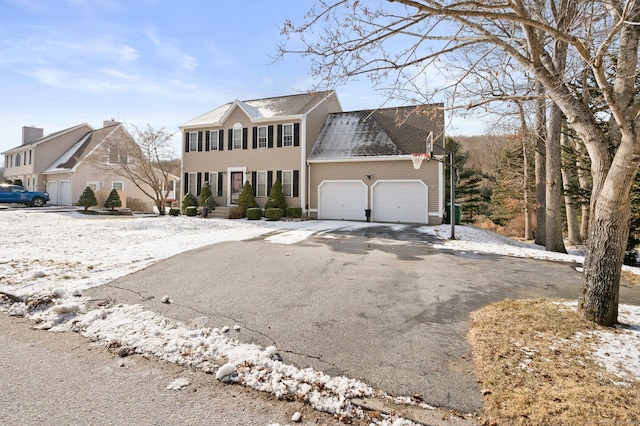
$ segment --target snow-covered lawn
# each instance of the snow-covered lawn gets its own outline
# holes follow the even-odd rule
[[[241,343],[224,333],[232,324],[219,324],[217,328],[195,328],[148,311],[137,305],[107,305],[90,311],[83,290],[104,284],[176,254],[214,243],[262,237],[274,244],[295,244],[313,235],[338,229],[349,230],[382,224],[326,221],[277,222],[239,220],[235,221],[178,217],[161,217],[106,218],[70,213],[35,212],[28,210],[0,211],[0,310],[33,319],[37,327],[60,331],[74,330],[127,353],[138,353],[215,373],[220,380],[239,383],[288,399],[303,399],[318,409],[339,415],[358,416],[362,410],[351,403],[351,398],[368,396],[389,397],[364,383],[344,377],[332,377],[310,369],[301,369],[282,363],[276,348]],[[577,252],[565,255],[546,252],[540,247],[511,240],[493,233],[466,226],[456,227],[456,241],[447,241],[449,225],[435,227],[423,226],[419,231],[443,238],[439,248],[581,263],[584,258]],[[594,358],[626,380],[640,380],[640,371],[624,365],[640,365],[640,307],[620,306],[621,319],[633,327],[600,335],[600,345],[594,349]],[[412,424],[395,418],[387,418],[378,424]]]

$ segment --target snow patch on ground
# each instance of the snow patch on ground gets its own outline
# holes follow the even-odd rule
[[[0,213],[0,243],[5,248],[0,255],[0,310],[12,315],[30,317],[39,328],[55,331],[75,331],[126,354],[138,353],[217,374],[220,380],[238,383],[287,399],[304,400],[319,410],[346,416],[362,416],[362,410],[351,403],[350,399],[372,396],[392,398],[360,381],[344,377],[332,377],[310,369],[302,369],[282,363],[276,348],[242,343],[228,336],[229,328],[214,328],[204,324],[185,324],[148,311],[137,305],[109,305],[89,309],[89,300],[82,296],[83,290],[104,284],[176,254],[218,242],[243,240],[263,236],[273,244],[295,244],[315,235],[321,235],[334,230],[346,231],[371,227],[387,226],[397,230],[405,229],[407,225],[388,225],[375,223],[332,221],[237,221],[175,217],[96,218],[74,213],[45,213],[17,210]],[[467,226],[456,227],[457,240],[447,241],[450,225],[420,227],[419,231],[442,238],[437,248],[582,263],[584,258],[577,252],[566,255],[546,252],[542,247],[515,241],[490,232]],[[593,356],[607,361],[607,368],[615,369],[623,380],[640,380],[640,308],[624,306],[619,319],[630,326],[602,334]],[[382,425],[411,425],[407,420],[389,417],[376,421]],[[185,382],[175,382],[169,385],[180,386]]]

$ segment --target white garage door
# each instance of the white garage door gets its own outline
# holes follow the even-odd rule
[[[367,208],[367,186],[361,181],[323,181],[319,187],[319,193],[318,218],[323,219],[346,220],[355,220],[362,221],[366,219],[365,212]]]
[[[71,205],[71,188],[70,181],[60,181],[59,187],[58,200],[60,205],[66,206]]]
[[[426,184],[419,180],[407,181],[400,180],[396,181],[379,181],[374,184],[372,190],[372,220],[378,222],[421,223],[428,223],[428,188]]]
[[[49,203],[52,204],[56,204],[58,203],[58,199],[57,182],[55,181],[49,181],[51,182],[47,182],[46,189],[46,191],[49,195],[50,199]]]

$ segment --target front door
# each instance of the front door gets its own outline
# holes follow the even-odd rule
[[[231,204],[237,204],[239,195],[241,190],[243,186],[243,172],[230,172],[231,178]]]

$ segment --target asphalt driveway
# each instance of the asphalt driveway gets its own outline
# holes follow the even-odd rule
[[[414,228],[381,226],[350,232],[331,232],[319,234],[294,245],[274,244],[262,238],[247,241],[222,243],[178,255],[112,283],[89,291],[88,295],[96,299],[113,298],[119,303],[139,303],[156,312],[198,326],[231,327],[230,335],[243,341],[276,346],[286,362],[302,367],[311,367],[329,374],[357,378],[393,394],[406,395],[420,394],[427,403],[464,412],[478,412],[482,406],[480,388],[473,372],[471,351],[466,339],[470,312],[490,303],[508,298],[553,297],[577,299],[581,276],[571,264],[498,256],[448,252],[432,248],[433,238],[420,233]],[[622,286],[621,303],[640,304],[640,288]],[[164,294],[171,298],[172,304],[160,303]]]

